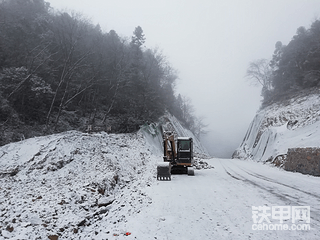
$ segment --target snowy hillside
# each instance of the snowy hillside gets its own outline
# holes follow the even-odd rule
[[[134,134],[108,134],[104,132],[89,134],[76,131],[71,131],[59,134],[28,139],[17,143],[13,143],[0,147],[0,239],[71,239],[104,239],[119,233],[117,226],[121,222],[125,222],[128,217],[138,213],[153,201],[144,191],[156,182],[156,163],[162,160],[161,134],[157,133],[155,125],[151,125]],[[201,144],[196,141],[197,149],[201,149]],[[177,127],[183,129],[176,121]]]
[[[259,111],[250,125],[243,141],[240,146],[235,152],[233,157],[238,158],[250,158],[259,161],[273,161],[277,156],[281,156],[287,153],[288,148],[303,147],[320,147],[320,96],[318,90],[314,90],[312,93],[308,92],[304,93],[282,102],[281,104],[273,104]]]
[[[150,200],[141,190],[141,185],[151,184],[154,180],[155,172],[154,164],[159,160],[150,150],[141,133],[133,134],[109,135],[105,133],[95,134],[88,134],[72,131],[66,133],[30,139],[17,143],[13,143],[0,148],[0,182],[1,186],[0,197],[0,238],[11,239],[46,239],[50,236],[59,236],[72,239],[76,236],[88,237],[93,240],[96,229],[101,229],[103,225],[112,230],[115,223],[122,221],[128,216],[139,211],[140,206],[147,204]],[[127,195],[125,199],[120,196]]]

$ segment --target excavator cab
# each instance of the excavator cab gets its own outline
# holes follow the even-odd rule
[[[180,165],[182,164],[184,166],[191,166],[193,163],[193,148],[192,150],[193,145],[192,142],[193,144],[192,138],[188,137],[178,137],[177,144],[177,164]]]

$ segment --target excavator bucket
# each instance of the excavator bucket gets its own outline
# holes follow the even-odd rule
[[[157,165],[157,180],[164,181],[171,181],[171,164],[168,162],[159,162]]]

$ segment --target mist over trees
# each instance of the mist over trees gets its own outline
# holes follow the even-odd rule
[[[174,115],[188,128],[197,132],[201,121],[194,116],[190,102],[183,97],[175,94],[175,82],[178,77],[176,72],[159,49],[149,49],[144,46],[146,38],[140,25],[133,29],[132,39],[119,37],[114,29],[106,33],[102,31],[99,25],[94,25],[79,13],[56,12],[51,8],[49,3],[42,0],[5,0],[0,2],[0,145],[26,137],[59,131],[74,129],[83,129],[90,125],[107,128],[113,132],[130,132],[135,131],[143,124],[158,120],[167,111]]]
[[[271,60],[261,59],[253,61],[249,64],[246,76],[252,80],[255,83],[262,86],[262,90],[261,94],[263,98],[262,106],[265,106],[275,101],[280,101],[284,98],[303,90],[318,88],[320,87],[320,20],[316,20],[311,25],[309,29],[302,27],[298,27],[296,34],[288,44],[289,45],[283,45],[279,40],[275,45],[275,49]]]

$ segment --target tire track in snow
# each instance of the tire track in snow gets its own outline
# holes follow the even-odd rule
[[[290,186],[286,184],[281,183],[265,176],[255,173],[251,172],[249,172],[240,167],[239,168],[248,174],[257,178],[259,178],[266,181],[274,183],[290,188],[301,192],[305,194],[307,194],[318,199],[320,202],[320,196],[317,195],[303,190],[299,189],[295,187]]]
[[[291,200],[284,196],[275,192],[271,189],[269,189],[253,181],[252,181],[237,173],[235,173],[235,171],[230,168],[226,169],[226,168],[222,163],[223,167],[228,175],[237,180],[240,180],[246,183],[248,183],[254,186],[264,190],[274,195],[281,200],[286,202],[290,201],[291,204]],[[233,173],[230,172],[233,171]]]
[[[267,187],[257,183],[257,182],[250,180],[244,176],[239,174],[239,173],[229,167],[227,167],[220,161],[221,164],[225,170],[228,175],[234,179],[243,181],[268,192],[272,194],[281,200],[285,202],[285,205],[295,206],[295,205],[299,206],[302,204],[298,200],[303,201],[301,200],[300,199],[300,197],[296,197],[292,195],[286,194],[281,194],[277,193],[277,189],[268,188],[268,185]],[[319,196],[291,186],[277,182],[278,181],[273,181],[273,179],[257,174],[251,172],[251,173],[238,166],[235,164],[232,165],[235,166],[239,169],[251,176],[255,177],[256,179],[260,179],[269,183],[275,184],[283,186],[292,190],[292,189],[301,193],[307,194],[312,197],[317,199],[315,201],[319,201],[320,197]],[[313,214],[311,214],[310,218],[315,221],[319,223],[320,223],[320,218],[319,214],[317,214],[320,210],[320,209],[316,208],[313,206],[311,210]],[[311,206],[310,202],[308,202],[302,201],[307,205]],[[318,217],[313,217],[316,215]]]

